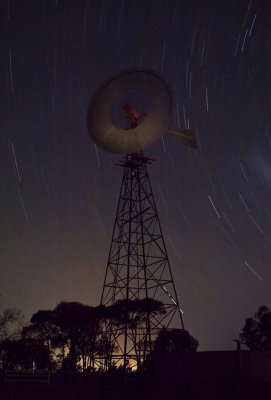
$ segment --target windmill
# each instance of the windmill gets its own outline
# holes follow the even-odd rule
[[[146,70],[131,70],[116,76],[105,82],[92,97],[89,103],[87,113],[87,124],[89,133],[93,141],[101,148],[112,153],[123,154],[124,158],[116,165],[123,167],[123,175],[101,298],[101,305],[119,308],[122,318],[117,322],[112,320],[106,323],[100,333],[108,350],[96,357],[105,370],[111,365],[140,365],[151,351],[153,342],[161,328],[169,328],[177,324],[184,330],[182,314],[178,299],[149,177],[147,167],[153,160],[144,156],[143,151],[161,136],[165,131],[178,141],[195,149],[196,145],[194,132],[188,129],[168,128],[172,110],[172,95],[169,86],[159,74]],[[163,303],[163,311],[159,312],[154,306]]]

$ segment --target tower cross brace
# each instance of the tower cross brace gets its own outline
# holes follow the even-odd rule
[[[100,305],[109,306],[122,303],[123,320],[119,319],[117,324],[113,319],[104,325],[102,334],[108,346],[108,353],[102,367],[107,368],[111,365],[118,365],[123,364],[126,369],[127,364],[140,366],[151,351],[155,339],[162,328],[170,328],[177,325],[184,329],[181,309],[179,304],[164,240],[148,173],[147,166],[152,160],[144,156],[142,152],[128,154],[117,165],[123,167],[123,176],[105,276]],[[163,302],[163,312],[158,312],[153,306],[154,301]],[[136,305],[133,309],[132,305]]]

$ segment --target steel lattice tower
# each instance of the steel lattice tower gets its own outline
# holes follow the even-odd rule
[[[162,327],[170,328],[177,318],[179,327],[184,328],[183,321],[161,228],[147,169],[147,165],[152,161],[141,153],[133,153],[128,155],[116,165],[122,166],[124,170],[117,210],[101,299],[101,305],[110,306],[119,300],[155,299],[160,301],[164,304],[165,314],[148,314],[144,320],[137,326],[130,326],[126,323],[117,326],[111,323],[104,327],[104,334],[107,338],[107,343],[111,344],[109,360],[109,365],[122,363],[126,366],[127,362],[140,364],[149,353],[153,342],[157,334]]]

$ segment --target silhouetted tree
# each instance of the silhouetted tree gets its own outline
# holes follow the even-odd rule
[[[145,298],[141,299],[137,299],[133,300],[129,299],[122,299],[115,302],[112,306],[108,307],[109,312],[108,317],[112,318],[118,324],[123,324],[127,323],[129,328],[133,328],[137,326],[141,322],[145,322],[150,317],[159,314],[165,314],[164,306],[162,302],[156,300],[151,298]]]
[[[47,366],[47,349],[44,344],[36,340],[32,339],[25,339],[21,338],[19,339],[8,340],[3,341],[1,345],[2,351],[2,361],[4,369],[22,369],[26,370],[41,369],[45,369]]]
[[[163,327],[160,331],[155,341],[155,354],[170,353],[180,353],[186,351],[193,352],[197,350],[199,344],[197,340],[187,331],[183,329],[175,329],[169,330]]]
[[[21,337],[25,344],[26,348],[31,356],[35,365],[36,369],[43,369],[47,368],[51,371],[53,367],[56,363],[54,360],[53,348],[51,343],[57,333],[57,329],[52,322],[50,327],[47,322],[44,321],[40,322],[34,322],[28,326],[24,327],[22,330]],[[31,320],[33,322],[33,316]]]
[[[173,361],[171,355],[175,356],[180,357],[185,353],[192,352],[196,352],[198,347],[199,343],[189,332],[183,329],[168,329],[164,327],[159,332],[156,339],[153,344],[153,350],[147,358],[142,367],[142,369],[146,374],[150,373],[152,374],[157,364],[164,363]]]
[[[14,339],[19,337],[22,326],[22,323],[23,317],[20,310],[14,309],[5,309],[0,316],[0,342],[5,340],[9,340]]]
[[[26,349],[25,344],[22,340],[18,339],[15,340],[10,339],[4,340],[1,345],[2,351],[2,361],[4,369],[14,369],[23,368],[27,370],[32,368],[32,360],[28,355]]]
[[[95,355],[101,358],[103,361],[99,366],[100,371],[101,370],[108,370],[114,366],[115,365],[111,363],[111,356],[113,352],[118,350],[118,346],[110,340],[110,336],[109,331],[104,330],[97,334],[95,339]]]
[[[101,307],[92,307],[76,302],[61,302],[52,310],[40,310],[32,316],[30,325],[23,329],[22,338],[27,341],[35,341],[40,347],[45,345],[47,357],[47,367],[50,369],[55,368],[57,363],[60,363],[62,369],[75,371],[82,368],[85,370],[93,364],[93,359],[95,351],[95,340],[97,328],[102,317]]]
[[[90,347],[95,345],[94,344],[96,325],[99,321],[99,317],[97,314],[97,308],[92,307],[75,302],[61,302],[53,311],[54,317],[53,315],[54,322],[60,329],[63,341],[62,342],[62,346],[68,348],[68,354],[63,360],[63,368],[75,371],[79,368],[78,363],[82,356],[84,367],[86,367],[86,358],[91,356],[94,350]]]
[[[58,360],[60,361],[62,368],[74,371],[81,368],[86,369],[93,365],[94,354],[101,350],[101,341],[97,334],[100,321],[105,317],[104,313],[105,307],[92,307],[75,302],[61,302],[52,310],[40,310],[32,316],[30,324],[23,328],[18,326],[21,316],[20,312],[16,310],[7,310],[0,314],[0,357],[3,361],[3,364],[9,368],[40,369],[47,368],[51,369],[56,366]]]
[[[254,315],[254,317],[246,319],[245,326],[244,326],[240,335],[241,342],[248,347],[252,351],[271,351],[271,311],[267,307],[263,305],[258,310]]]
[[[144,298],[142,299],[129,300],[124,299],[118,300],[111,306],[107,308],[107,317],[109,322],[121,327],[127,326],[130,332],[129,333],[130,337],[132,338],[137,360],[137,367],[139,368],[142,361],[146,359],[147,351],[151,350],[147,348],[148,339],[146,330],[151,319],[157,315],[165,314],[165,311],[163,303],[157,300],[150,298]]]
[[[11,357],[15,364],[15,347],[17,347],[19,351],[19,344],[15,343],[20,339],[20,335],[22,324],[23,317],[20,311],[16,309],[5,309],[0,316],[0,360],[1,358],[3,368],[6,369],[9,362],[9,358]]]

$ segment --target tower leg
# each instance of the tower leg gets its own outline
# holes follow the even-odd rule
[[[106,368],[113,364],[118,365],[123,364],[125,369],[128,364],[139,367],[151,351],[152,344],[161,328],[169,328],[176,325],[184,329],[181,309],[179,304],[159,219],[146,165],[152,161],[141,153],[128,155],[118,165],[123,167],[123,176],[105,276],[101,300],[101,304],[110,308],[111,317],[104,327],[103,332],[106,344],[109,350],[106,356]]]

